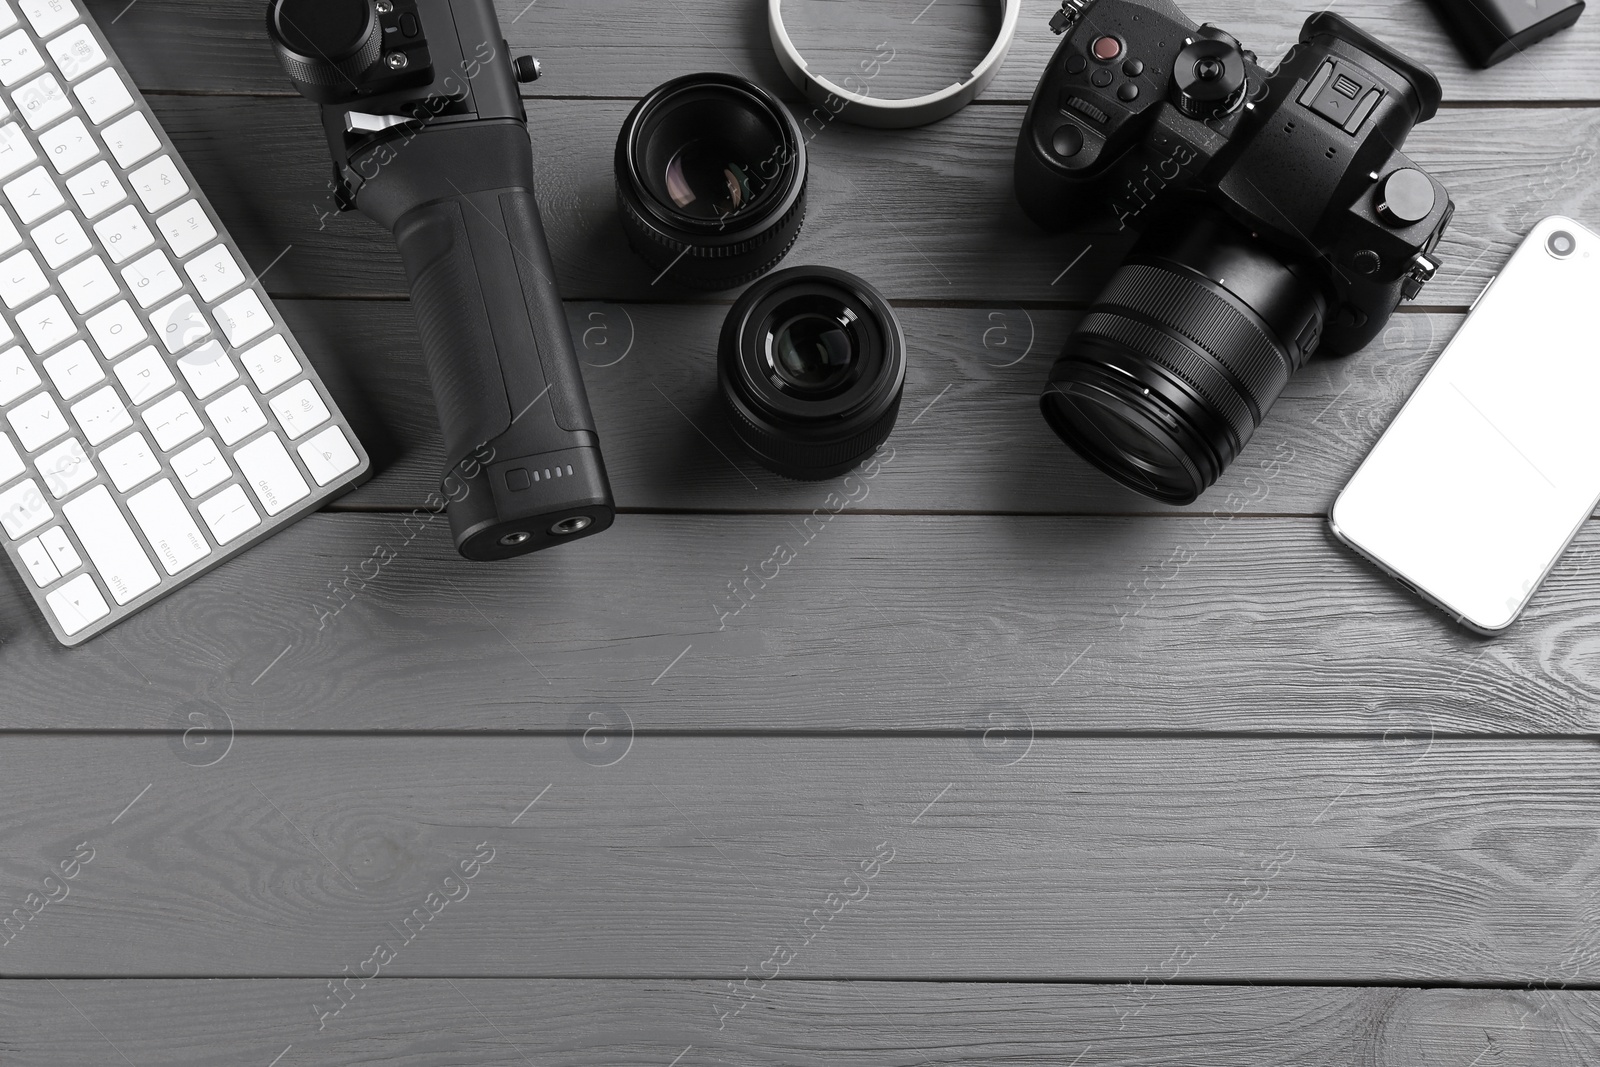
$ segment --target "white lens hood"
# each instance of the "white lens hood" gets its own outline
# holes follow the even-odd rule
[[[907,128],[923,125],[949,116],[969,103],[983,91],[1001,67],[1014,38],[1023,0],[998,0],[1003,9],[1001,29],[997,38],[983,59],[972,72],[951,85],[934,93],[909,99],[879,99],[849,90],[809,70],[807,62],[794,45],[783,22],[781,11],[782,0],[768,0],[770,38],[780,64],[787,75],[808,100],[825,108],[833,115],[859,125],[877,128]]]

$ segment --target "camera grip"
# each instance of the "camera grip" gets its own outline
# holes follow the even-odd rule
[[[442,486],[458,550],[468,559],[504,559],[607,528],[614,519],[613,504],[584,387],[533,194],[530,152],[521,124],[481,123],[452,130],[426,131],[410,142],[392,146],[387,159],[364,184],[356,207],[392,227],[405,267],[447,454]]]

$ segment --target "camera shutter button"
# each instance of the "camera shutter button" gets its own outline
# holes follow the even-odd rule
[[[1100,37],[1091,46],[1092,53],[1096,59],[1106,62],[1116,59],[1122,52],[1121,42],[1114,37],[1108,35]]]
[[[1431,181],[1419,170],[1407,168],[1395,171],[1382,180],[1377,190],[1377,212],[1385,223],[1394,227],[1406,227],[1426,219],[1433,211],[1436,199]]]

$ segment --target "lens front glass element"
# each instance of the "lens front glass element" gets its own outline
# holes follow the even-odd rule
[[[1193,494],[1195,481],[1175,444],[1151,418],[1112,398],[1073,391],[1069,385],[1064,391],[1060,386],[1050,396],[1056,418],[1051,421],[1071,433],[1071,443],[1129,486],[1162,498]]]
[[[857,358],[857,348],[850,333],[852,315],[848,309],[841,309],[840,313],[831,316],[812,311],[804,312],[787,320],[774,331],[770,338],[768,362],[778,379],[792,391],[806,394],[826,392],[834,388],[848,375]]]
[[[642,123],[635,165],[650,196],[680,219],[716,223],[747,212],[767,199],[762,195],[776,186],[788,163],[778,123],[761,102],[732,87],[713,85],[691,88],[662,102]]]
[[[664,176],[665,187],[672,202],[687,214],[699,218],[718,219],[737,212],[752,202],[760,188],[742,163],[729,159],[727,147],[710,140],[697,140],[681,148],[668,162]]]
[[[1570,232],[1559,230],[1550,235],[1547,241],[1547,248],[1556,258],[1567,258],[1576,250],[1576,240]]]

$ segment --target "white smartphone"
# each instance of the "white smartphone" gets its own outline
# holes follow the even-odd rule
[[[1553,217],[1541,221],[1479,297],[1466,321],[1337,499],[1329,516],[1334,534],[1406,586],[1479,633],[1494,634],[1513,623],[1600,499],[1600,236],[1569,218]]]

